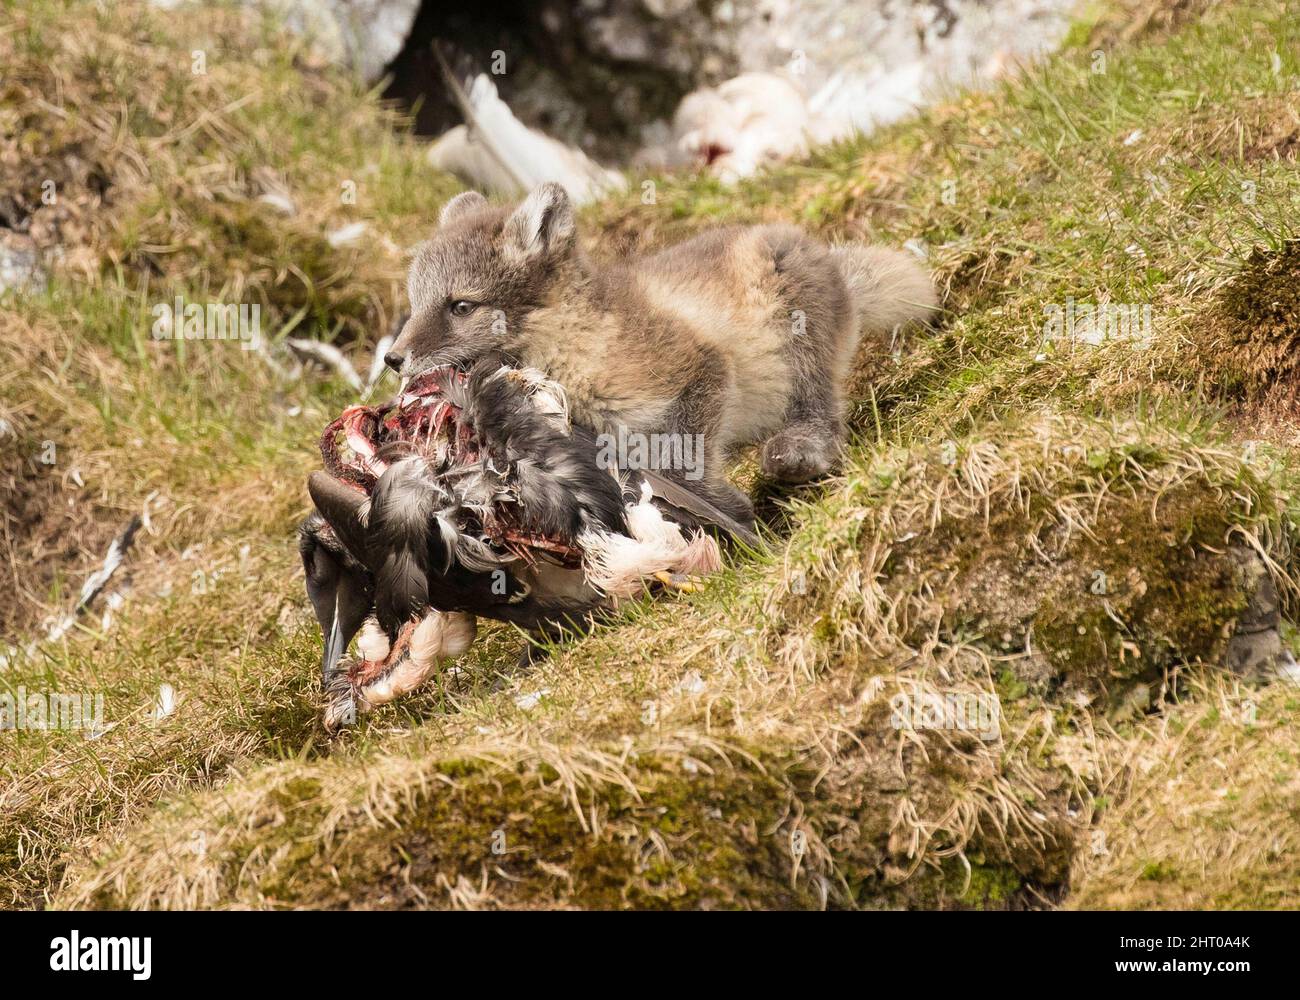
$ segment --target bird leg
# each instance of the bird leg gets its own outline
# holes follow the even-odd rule
[[[454,658],[467,650],[475,637],[476,623],[473,616],[459,612],[442,612],[429,608],[422,617],[413,619],[401,626],[396,639],[383,659],[359,659],[350,666],[342,684],[336,682],[330,686],[331,699],[325,709],[325,725],[331,731],[350,721],[348,710],[367,710],[390,701],[422,684],[443,661]]]
[[[668,588],[684,593],[696,593],[703,590],[705,582],[702,577],[693,575],[660,571],[652,574],[653,578]]]
[[[348,673],[352,683],[357,689],[361,689],[383,675],[406,654],[410,646],[412,635],[422,619],[413,619],[400,627],[397,637],[386,656],[381,659],[370,660],[360,659],[349,668]]]

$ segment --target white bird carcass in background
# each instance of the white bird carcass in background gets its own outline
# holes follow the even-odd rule
[[[576,204],[586,203],[609,191],[625,189],[627,181],[619,172],[601,167],[581,152],[522,124],[510,110],[487,75],[479,74],[471,83],[467,94],[449,77],[448,84],[468,123],[453,127],[430,146],[427,155],[430,165],[452,173],[475,188],[506,196],[519,196],[548,181],[560,183]]]
[[[817,114],[798,86],[781,73],[749,72],[714,87],[701,88],[685,96],[674,115],[673,128],[678,153],[697,165],[706,166],[717,176],[728,181],[750,176],[763,166],[808,155],[810,147],[848,137],[852,132],[851,124]]]

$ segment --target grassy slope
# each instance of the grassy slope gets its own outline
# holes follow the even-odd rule
[[[1176,26],[1081,25],[1073,48],[1001,92],[956,99],[868,141],[840,147],[729,192],[703,180],[655,178],[655,204],[631,196],[591,211],[605,252],[653,244],[719,220],[797,219],[829,236],[925,241],[950,310],[943,324],[897,350],[864,353],[853,421],[860,436],[842,478],[773,513],[784,536],[695,597],[643,608],[522,675],[511,668],[517,641],[501,628],[437,686],[327,744],[311,707],[315,638],[298,592],[291,541],[314,430],[346,398],[338,386],[278,385],[254,357],[222,344],[185,352],[147,341],[142,273],[209,298],[247,288],[276,318],[344,336],[380,326],[398,305],[396,248],[413,239],[450,187],[421,169],[416,147],[388,137],[368,98],[277,45],[237,68],[209,55],[230,77],[198,82],[189,75],[190,23],[151,28],[150,78],[117,42],[79,48],[87,33],[39,31],[21,19],[0,43],[70,79],[137,93],[125,144],[106,123],[78,141],[116,154],[90,243],[94,282],[63,276],[4,320],[3,408],[31,454],[55,413],[106,529],[160,490],[127,605],[107,636],[84,631],[0,674],[7,687],[105,691],[113,731],[90,743],[75,734],[11,733],[0,746],[0,880],[13,903],[128,906],[731,905],[1296,905],[1295,853],[1276,819],[1297,809],[1295,690],[1279,683],[1252,688],[1215,668],[1264,571],[1275,575],[1292,613],[1293,433],[1275,384],[1291,375],[1273,342],[1225,352],[1260,308],[1274,310],[1258,339],[1295,335],[1282,302],[1295,223],[1296,10],[1252,1]],[[1044,306],[1067,298],[1152,305],[1152,346],[1041,344]],[[1004,711],[998,740],[891,725],[892,696],[997,693]],[[287,220],[254,203],[262,163],[285,175],[301,213]],[[383,235],[374,252],[334,251],[316,235],[360,215]],[[59,607],[87,561],[50,580],[36,602]],[[164,680],[182,695],[177,714],[154,723],[149,704]],[[338,205],[338,183],[375,165],[358,206]],[[98,105],[64,89],[74,124]],[[144,92],[183,101],[166,123]],[[1104,72],[1093,72],[1096,38],[1108,40]],[[70,17],[50,4],[28,20]],[[50,473],[29,460],[22,483]],[[150,172],[132,171],[133,142]]]

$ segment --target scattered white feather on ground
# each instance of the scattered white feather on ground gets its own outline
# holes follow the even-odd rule
[[[529,692],[518,695],[514,698],[514,703],[520,710],[529,711],[536,707],[542,699],[551,693],[549,688],[542,688],[536,691]]]
[[[155,721],[160,721],[174,714],[177,704],[177,695],[174,687],[168,683],[164,683],[159,686],[154,708],[153,717]]]

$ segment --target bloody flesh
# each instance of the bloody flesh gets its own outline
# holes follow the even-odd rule
[[[444,473],[473,466],[486,459],[495,459],[494,468],[505,468],[505,457],[485,454],[474,430],[464,421],[462,408],[446,396],[452,380],[463,386],[467,375],[453,368],[437,368],[412,380],[396,398],[381,406],[354,405],[349,407],[324,430],[319,444],[324,466],[329,474],[369,495],[389,465],[382,453],[392,445],[403,444],[428,460],[437,472]],[[529,530],[525,513],[509,500],[501,500],[485,511],[472,511],[486,539],[530,564],[543,552],[559,562],[572,567],[581,564],[581,550],[568,541]]]

